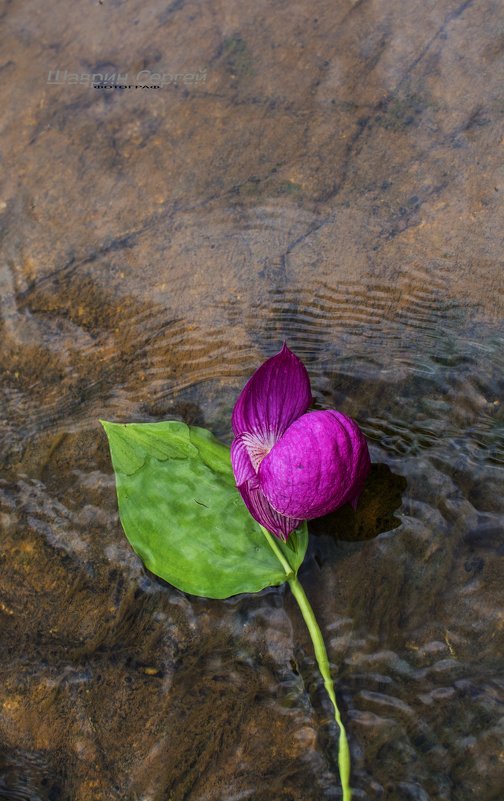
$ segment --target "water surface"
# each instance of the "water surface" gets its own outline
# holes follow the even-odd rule
[[[351,745],[355,799],[398,801],[497,801],[504,796],[502,515],[504,338],[502,328],[502,9],[493,2],[258,2],[99,3],[73,9],[59,1],[12,0],[3,17],[2,106],[0,224],[2,229],[1,296],[2,441],[0,617],[0,800],[11,801],[325,801],[340,798],[335,729],[302,618],[286,588],[219,602],[188,597],[146,573],[121,533],[107,444],[97,418],[124,421],[182,420],[209,428],[229,443],[231,409],[247,376],[284,341],[307,363],[318,408],[334,407],[357,418],[369,440],[374,466],[357,514],[346,509],[313,524],[309,553],[301,576],[326,638]],[[80,72],[162,70],[191,74],[206,67],[207,79],[148,92],[46,84],[49,69]]]

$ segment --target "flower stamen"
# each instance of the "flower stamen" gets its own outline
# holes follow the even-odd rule
[[[255,471],[257,473],[261,462],[271,450],[275,444],[278,438],[274,432],[270,431],[262,438],[254,434],[246,432],[241,435],[242,441],[246,448]]]

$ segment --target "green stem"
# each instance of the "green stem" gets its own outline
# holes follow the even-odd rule
[[[311,636],[318,665],[324,681],[324,685],[334,708],[335,718],[339,728],[339,744],[338,763],[343,793],[343,801],[351,801],[350,774],[350,755],[348,741],[337,704],[327,653],[321,632],[310,604],[303,588],[296,576],[293,575],[287,579],[293,594],[297,601]]]
[[[285,557],[277,544],[273,535],[266,529],[262,526],[260,526],[262,532],[266,538],[271,548],[284,569],[286,574],[287,580],[292,576],[294,576],[294,572],[292,568]]]
[[[335,720],[339,728],[339,741],[338,764],[343,793],[343,801],[351,801],[352,793],[350,785],[350,753],[346,733],[337,704],[327,653],[321,632],[310,604],[303,588],[293,570],[272,535],[261,525],[262,532],[285,571],[287,580],[299,606],[311,637],[319,669],[324,681],[324,685],[334,708]]]

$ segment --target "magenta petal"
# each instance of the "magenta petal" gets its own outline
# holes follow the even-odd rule
[[[256,477],[256,472],[254,468],[246,446],[241,437],[238,437],[233,440],[230,453],[232,466],[236,483],[238,487],[250,479]]]
[[[346,503],[358,500],[370,467],[370,460],[366,439],[353,419],[333,410],[312,412],[304,415],[294,422],[261,463],[259,470],[260,487],[273,507],[281,514],[302,519],[309,519],[325,515]]]
[[[266,361],[252,376],[243,389],[233,410],[232,425],[235,436],[246,432],[252,433],[264,440],[275,440],[283,434],[292,422],[305,413],[311,402],[311,392],[309,378],[305,367],[295,354],[284,344],[280,352]]]
[[[293,519],[282,515],[272,508],[260,489],[257,478],[254,478],[239,487],[240,493],[252,517],[270,532],[280,539],[286,541],[289,534],[303,522],[299,519]]]

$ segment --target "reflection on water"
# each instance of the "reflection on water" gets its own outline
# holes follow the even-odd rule
[[[340,410],[356,418],[368,437],[374,465],[358,510],[343,509],[316,523],[301,577],[324,631],[350,740],[356,801],[498,801],[503,796],[502,719],[503,404],[502,259],[499,233],[498,143],[502,85],[497,69],[502,49],[494,8],[484,4],[345,3],[244,5],[179,3],[138,5],[94,4],[83,17],[59,5],[43,16],[35,0],[16,0],[10,5],[2,140],[11,168],[2,179],[0,297],[2,391],[0,508],[2,533],[0,599],[0,799],[35,801],[327,801],[339,798],[335,727],[303,622],[286,588],[221,602],[190,598],[145,572],[120,531],[108,448],[97,418],[122,421],[176,419],[207,427],[229,443],[232,404],[248,375],[284,341],[308,364],[316,405]],[[61,68],[85,62],[86,72],[104,59],[120,69],[155,68],[208,69],[208,82],[149,94],[40,84],[57,51]]]

